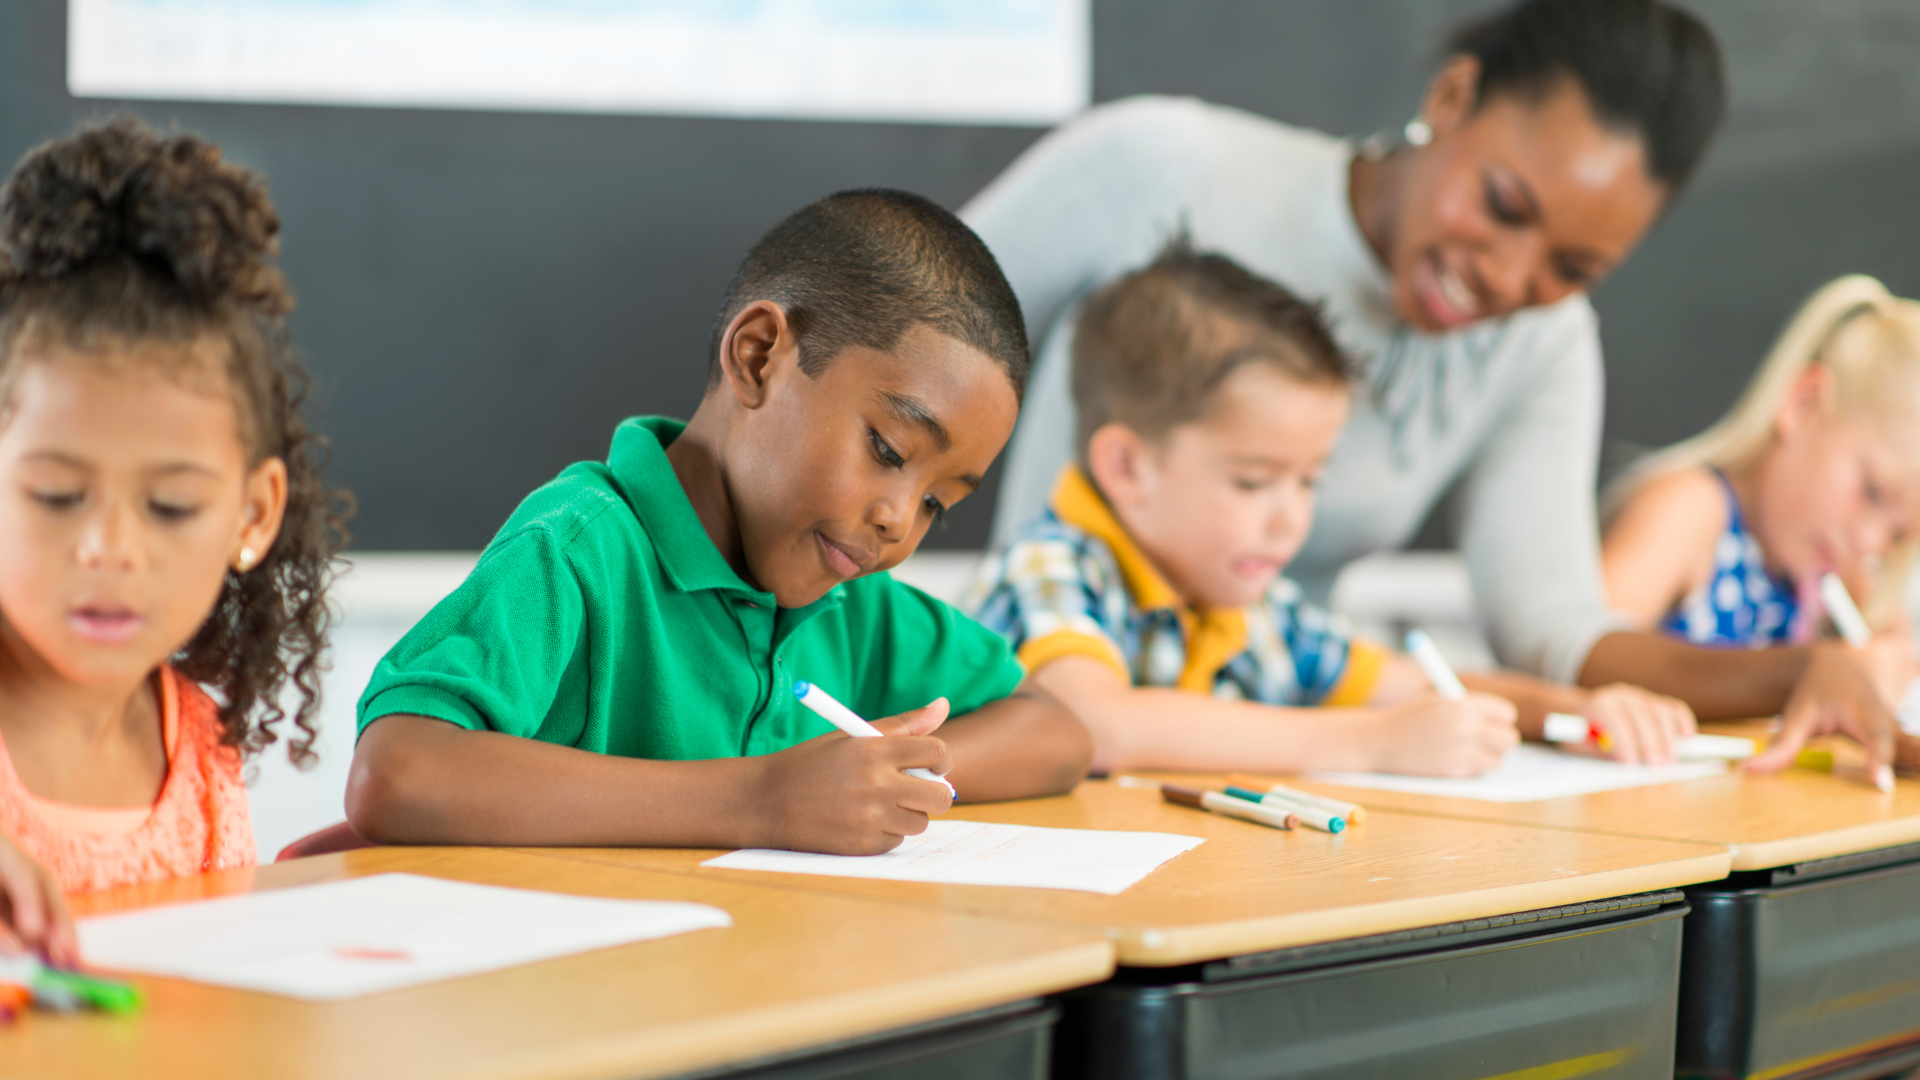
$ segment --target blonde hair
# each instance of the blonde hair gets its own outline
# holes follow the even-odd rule
[[[1741,397],[1721,420],[1695,436],[1647,456],[1610,485],[1603,506],[1609,519],[1636,491],[1654,479],[1688,468],[1738,469],[1752,464],[1773,445],[1776,420],[1785,397],[1807,369],[1820,364],[1829,372],[1833,408],[1848,415],[1884,414],[1892,401],[1908,402],[1920,412],[1920,302],[1894,296],[1874,277],[1855,274],[1836,279],[1815,292],[1791,318]],[[1888,625],[1902,606],[1907,575],[1915,554],[1914,538],[1883,556],[1865,613],[1876,627]]]

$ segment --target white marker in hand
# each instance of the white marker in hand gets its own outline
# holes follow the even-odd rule
[[[1466,689],[1430,637],[1421,630],[1413,629],[1408,632],[1405,639],[1406,649],[1422,670],[1436,691],[1444,698],[1457,701],[1466,697]]]
[[[805,706],[849,736],[859,738],[884,737],[883,733],[815,684],[797,680],[793,685],[794,696]],[[947,787],[951,795],[958,796],[951,783],[941,776],[921,767],[903,769],[907,775],[940,783]]]
[[[1820,577],[1819,585],[1822,599],[1835,628],[1850,647],[1863,648],[1871,644],[1871,630],[1841,579],[1835,573],[1829,572]]]

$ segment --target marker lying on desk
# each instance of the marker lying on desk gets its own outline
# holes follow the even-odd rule
[[[1265,807],[1213,791],[1195,789],[1168,783],[1158,784],[1164,801],[1201,809],[1275,828],[1290,830],[1297,828],[1301,820],[1297,813]]]
[[[794,696],[805,706],[849,736],[858,738],[883,737],[883,733],[842,704],[818,686],[805,681],[796,680],[793,685]],[[907,775],[940,783],[947,787],[951,795],[958,796],[952,785],[943,777],[924,768],[915,767],[903,770]]]
[[[1322,831],[1333,833],[1341,832],[1348,826],[1344,815],[1321,807],[1303,804],[1278,794],[1266,794],[1240,787],[1229,785],[1226,790],[1227,795],[1285,813],[1297,815],[1300,821]]]
[[[1466,689],[1430,637],[1422,629],[1409,630],[1405,638],[1405,647],[1438,693],[1444,698],[1455,700],[1463,699],[1466,695]]]
[[[79,1008],[88,1007],[115,1014],[131,1013],[143,1004],[142,994],[132,985],[104,978],[50,968],[31,956],[0,958],[0,982],[29,989],[35,1005],[60,1011],[74,1011]]]
[[[1228,777],[1229,785],[1267,794],[1280,796],[1298,804],[1317,807],[1342,816],[1349,825],[1359,825],[1365,821],[1366,811],[1363,806],[1326,796],[1289,787],[1248,774],[1230,773]]]
[[[1753,756],[1758,749],[1754,740],[1742,737],[1707,734],[1697,734],[1676,741],[1673,748],[1677,761],[1740,760]],[[1560,744],[1595,742],[1604,750],[1611,750],[1611,741],[1603,730],[1583,717],[1564,713],[1549,713],[1544,721],[1542,736],[1546,741]]]

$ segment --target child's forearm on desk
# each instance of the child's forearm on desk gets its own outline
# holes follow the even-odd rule
[[[700,761],[660,761],[609,756],[495,732],[473,731],[427,717],[394,714],[376,721],[362,734],[354,758],[345,801],[353,830],[371,841],[401,843],[728,847],[758,843],[754,794],[764,759],[747,758]]]
[[[1378,762],[1382,709],[1288,708],[1220,699],[1175,689],[1130,686],[1099,661],[1073,655],[1049,662],[1033,678],[1069,706],[1092,733],[1095,747],[1093,768],[1105,772],[1134,768],[1271,771],[1282,772],[1303,769],[1370,769]]]

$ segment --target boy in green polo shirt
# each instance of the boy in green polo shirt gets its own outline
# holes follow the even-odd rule
[[[716,328],[707,392],[690,422],[637,417],[618,426],[607,461],[575,464],[526,499],[487,548],[472,574],[382,659],[359,705],[360,734],[347,795],[349,821],[363,837],[387,842],[788,848],[850,854],[886,852],[949,807],[947,787],[902,773],[917,766],[945,774],[963,798],[991,800],[1064,792],[1085,772],[1091,741],[1074,717],[1029,684],[1000,637],[884,572],[910,555],[933,522],[976,487],[1013,428],[1029,359],[1016,297],[981,241],[952,214],[912,194],[876,190],[841,193],[800,209],[756,243],[732,283]],[[817,684],[892,737],[851,740],[797,704],[791,689],[796,679]]]

